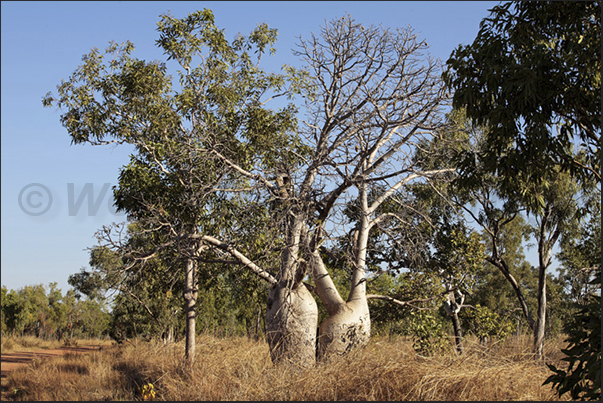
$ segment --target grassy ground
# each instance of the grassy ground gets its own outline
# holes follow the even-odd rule
[[[466,351],[461,357],[452,353],[428,357],[417,356],[407,339],[373,338],[368,346],[334,362],[306,370],[276,367],[271,363],[266,343],[245,338],[217,338],[201,334],[197,341],[198,358],[191,372],[182,363],[183,343],[166,346],[157,342],[136,342],[113,346],[85,355],[68,355],[14,371],[7,377],[12,400],[142,400],[146,397],[152,400],[465,400],[558,400],[549,385],[541,386],[550,373],[544,363],[535,362],[530,354],[531,342],[529,337],[511,338],[505,342],[482,345],[470,339],[465,341]],[[559,363],[561,341],[547,343],[545,352],[548,362]],[[143,395],[143,386],[153,384],[156,396]]]
[[[99,345],[110,345],[111,341],[107,340],[93,339],[84,339],[54,340],[46,340],[32,336],[12,337],[6,336],[1,338],[1,349],[2,353],[40,350],[41,349],[50,349],[59,348],[65,346],[90,345],[90,344]]]

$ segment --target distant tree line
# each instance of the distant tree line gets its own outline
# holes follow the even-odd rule
[[[65,339],[101,337],[108,334],[111,316],[103,302],[81,298],[74,290],[70,289],[65,294],[57,287],[57,283],[52,282],[46,287],[41,284],[25,286],[17,290],[8,289],[3,285],[1,289],[1,322],[2,336],[35,336],[46,340],[55,339],[61,340]]]

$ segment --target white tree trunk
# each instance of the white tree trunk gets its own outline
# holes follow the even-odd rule
[[[543,351],[545,334],[546,316],[546,271],[551,261],[552,246],[548,246],[544,240],[544,236],[541,236],[539,248],[539,278],[537,295],[538,303],[537,317],[534,329],[534,352],[537,359],[543,358]],[[553,245],[556,240],[556,236],[553,241],[550,245]]]
[[[272,360],[275,363],[287,362],[302,367],[310,367],[314,365],[316,354],[316,330],[318,322],[318,308],[313,296],[303,283],[298,283],[297,287],[289,287],[282,281],[270,287],[267,303],[266,324],[266,334]]]
[[[317,357],[319,361],[324,360],[331,356],[339,356],[347,353],[356,347],[363,346],[368,343],[370,336],[370,320],[368,304],[366,298],[357,298],[347,302],[342,299],[335,287],[317,251],[311,257],[312,273],[316,287],[316,291],[324,305],[329,316],[320,325],[318,336]]]
[[[196,320],[195,307],[197,298],[196,279],[196,261],[189,258],[186,264],[184,298],[185,304],[186,324],[185,339],[185,360],[189,365],[194,362],[195,354]]]
[[[548,204],[540,223],[540,230],[538,246],[539,260],[539,279],[537,296],[538,300],[538,306],[537,319],[534,328],[534,352],[537,359],[543,359],[543,352],[545,334],[546,316],[546,307],[547,303],[546,294],[546,271],[551,262],[553,248],[561,233],[559,226],[552,217],[552,206]],[[547,230],[551,231],[549,237],[546,236]]]
[[[266,332],[272,360],[276,363],[287,362],[302,367],[308,367],[315,364],[316,354],[316,330],[318,322],[318,308],[312,295],[302,281],[306,273],[306,265],[300,260],[300,241],[303,227],[305,223],[304,215],[292,216],[287,239],[287,247],[283,250],[281,264],[277,282],[270,287],[267,301],[266,324]]]
[[[336,313],[327,317],[321,324],[319,329],[318,346],[317,356],[319,360],[326,360],[331,357],[345,355],[355,348],[365,346],[370,341],[370,318],[367,299],[346,302],[339,307]]]
[[[543,357],[543,350],[545,334],[546,316],[546,267],[540,267],[539,272],[538,301],[538,306],[537,317],[534,332],[534,351],[537,358],[539,359]]]
[[[366,346],[370,339],[370,317],[368,303],[366,296],[366,248],[369,230],[368,219],[363,219],[356,237],[355,254],[351,288],[348,300],[344,302],[336,289],[318,252],[314,251],[311,258],[311,268],[317,292],[329,315],[319,327],[317,356],[318,360],[326,360],[330,357],[344,355],[356,348]]]

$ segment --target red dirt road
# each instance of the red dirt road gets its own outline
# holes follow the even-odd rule
[[[74,353],[72,354],[83,353],[99,350],[101,346],[82,346],[80,347],[63,347],[55,349],[44,349],[33,351],[14,352],[1,354],[1,377],[5,378],[9,372],[21,366],[28,365],[34,359],[40,359],[64,355],[68,353]]]
[[[40,360],[64,355],[69,353],[76,354],[82,354],[99,350],[101,346],[81,346],[79,347],[63,347],[55,349],[44,349],[32,351],[27,351],[4,353],[1,354],[1,368],[2,390],[2,396],[4,399],[5,388],[4,381],[10,372],[16,369],[30,364],[35,359]]]

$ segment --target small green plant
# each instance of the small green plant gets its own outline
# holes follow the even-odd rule
[[[19,388],[14,388],[12,391],[13,398],[17,399],[18,398],[22,397],[25,393],[25,392],[23,389]]]
[[[444,324],[441,318],[438,317],[437,312],[431,311],[411,311],[410,329],[413,337],[413,348],[418,354],[427,356],[436,354],[446,349],[448,345]]]

